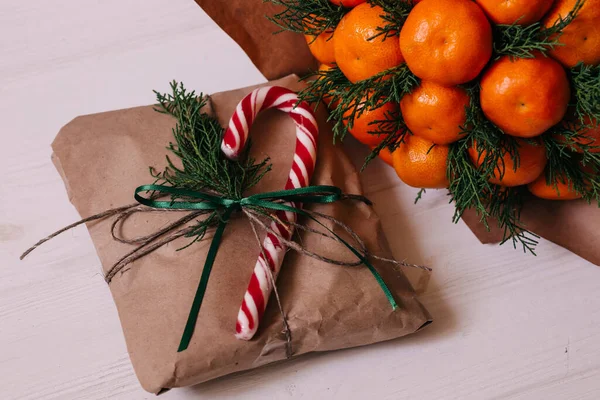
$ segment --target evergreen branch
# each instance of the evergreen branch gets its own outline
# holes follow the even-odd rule
[[[559,17],[552,26],[547,28],[543,28],[542,35],[546,37],[558,36],[562,35],[565,28],[573,22],[581,10],[587,0],[577,0],[572,9],[565,17],[559,15]]]
[[[545,55],[556,47],[561,46],[560,37],[563,33],[565,28],[577,17],[586,0],[577,0],[573,8],[565,17],[559,16],[559,18],[551,27],[545,27],[542,23],[538,22],[528,26],[521,26],[517,20],[514,24],[508,25],[500,24],[495,26],[494,39],[494,50],[496,57],[507,56],[519,58],[534,58],[537,52]]]
[[[531,231],[527,230],[521,222],[521,212],[527,193],[527,188],[523,186],[510,188],[506,188],[495,185],[488,208],[491,216],[497,220],[497,226],[503,230],[503,239],[500,244],[501,245],[511,240],[515,249],[520,244],[524,252],[529,252],[535,256],[535,249],[538,243],[539,236]]]
[[[450,201],[455,203],[455,213],[453,217],[453,222],[457,223],[467,209],[474,209],[486,229],[490,229],[489,221],[493,219],[497,221],[497,225],[503,232],[502,245],[511,239],[515,248],[520,244],[525,252],[535,253],[538,236],[524,228],[520,221],[520,214],[523,202],[523,188],[506,188],[489,183],[486,173],[484,168],[476,168],[468,157],[469,139],[463,139],[450,146],[448,162],[449,192],[451,197]]]
[[[557,161],[571,158],[574,155],[571,153],[579,153],[580,161],[584,164],[596,164],[600,166],[600,157],[599,146],[594,143],[594,138],[585,136],[586,131],[593,127],[577,122],[564,122],[553,127],[543,136],[547,145],[550,140],[555,148],[553,154],[558,157]],[[589,138],[589,143],[584,143],[587,141],[581,139]],[[549,151],[553,149],[546,149]]]
[[[476,145],[477,153],[481,155],[482,160],[481,170],[486,178],[492,177],[496,174],[500,180],[504,176],[505,168],[504,158],[508,152],[516,170],[520,164],[518,149],[518,144],[515,138],[506,134],[499,128],[485,117],[480,104],[480,85],[477,83],[465,87],[470,98],[470,103],[466,110],[466,119],[465,126],[461,128],[466,136],[461,140],[468,140],[466,145],[471,146]]]
[[[546,170],[546,182],[558,189],[558,184],[566,184],[568,188],[581,194],[584,200],[588,202],[596,201],[600,207],[600,171],[600,153],[597,145],[590,145],[581,143],[582,134],[588,127],[574,123],[554,126],[545,136],[544,141],[549,160]]]
[[[331,111],[329,120],[334,121],[334,140],[343,140],[346,135],[353,125],[354,120],[368,110],[373,110],[390,102],[399,103],[403,96],[411,92],[419,83],[419,79],[410,71],[406,65],[402,64],[384,71],[369,78],[352,84],[337,67],[324,71],[317,72],[313,80],[308,82],[308,86],[298,94],[300,100],[315,104],[316,108],[323,98],[331,97],[331,104],[338,104]]]
[[[453,217],[453,222],[457,223],[467,209],[474,208],[479,216],[486,229],[489,229],[488,220],[490,216],[487,207],[487,199],[483,195],[492,193],[493,188],[484,175],[472,163],[468,155],[468,150],[471,145],[469,139],[463,139],[450,145],[447,172],[449,183],[450,202],[455,202],[455,213]]]
[[[489,179],[494,176],[502,179],[506,169],[504,161],[508,153],[516,171],[519,166],[518,142],[489,121],[482,112],[479,99],[480,88],[478,83],[465,87],[471,99],[466,111],[467,119],[462,131],[467,135],[450,146],[447,174],[449,181],[450,202],[455,203],[454,223],[458,222],[466,210],[473,208],[486,228],[490,229],[489,221],[493,219],[497,221],[498,227],[503,230],[503,243],[512,240],[515,247],[520,244],[524,250],[535,254],[535,247],[537,243],[537,236],[523,227],[520,221],[520,212],[523,200],[523,188],[506,188],[490,183]],[[480,157],[481,164],[478,168],[469,157],[468,151],[474,145]]]
[[[600,66],[591,66],[580,63],[573,67],[570,71],[573,91],[575,99],[575,110],[580,122],[584,124],[590,122],[585,120],[589,117],[594,125],[600,122]]]
[[[167,148],[180,161],[176,164],[167,155],[167,166],[163,172],[156,172],[151,168],[151,175],[156,179],[155,183],[196,191],[207,191],[220,194],[229,198],[241,198],[246,191],[257,184],[271,168],[268,158],[258,162],[249,156],[250,144],[246,147],[238,162],[226,159],[221,150],[223,131],[217,120],[202,111],[208,102],[201,93],[198,97],[194,91],[188,93],[183,85],[173,81],[171,84],[172,94],[162,94],[155,91],[158,103],[156,111],[173,116],[177,120],[173,132],[175,143],[171,142]],[[202,239],[208,227],[217,222],[216,215],[198,222],[188,235],[197,237],[194,241]],[[176,200],[178,196],[172,196],[172,200]]]
[[[415,199],[414,204],[416,205],[422,198],[423,194],[426,194],[426,190],[425,188],[421,188],[418,193]]]
[[[324,100],[335,102],[339,100],[337,93],[352,85],[352,84],[344,75],[337,65],[336,67],[325,70],[320,70],[301,79],[307,83],[307,87],[298,93],[299,99],[313,105],[317,108]]]
[[[370,0],[369,3],[373,6],[380,6],[384,11],[382,17],[386,24],[376,29],[380,32],[368,40],[372,40],[383,35],[383,41],[390,37],[397,37],[399,34],[405,21],[413,7],[413,0]]]
[[[386,121],[374,121],[374,124],[377,129],[374,131],[369,133],[382,136],[384,137],[381,143],[372,149],[371,153],[366,157],[362,167],[361,168],[361,172],[365,170],[369,163],[378,156],[381,151],[386,147],[390,152],[394,152],[404,141],[406,135],[410,133],[407,126],[405,124],[401,114],[397,115],[390,115]]]
[[[494,43],[494,51],[498,59],[502,56],[508,56],[518,58],[534,58],[538,52],[544,54],[560,45],[558,37],[551,37],[541,34],[544,28],[539,22],[529,26],[521,26],[516,23],[511,25],[496,25]]]
[[[327,0],[262,0],[285,8],[280,13],[266,17],[284,31],[288,31],[316,36],[324,32],[333,30],[348,10],[343,7],[335,5]]]

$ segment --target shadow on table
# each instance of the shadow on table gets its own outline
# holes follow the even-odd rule
[[[269,384],[273,382],[291,381],[297,372],[306,368],[317,368],[328,363],[334,364],[337,357],[346,357],[354,352],[372,351],[388,351],[401,352],[403,346],[413,347],[427,344],[451,333],[456,324],[454,317],[444,300],[443,289],[438,282],[434,271],[426,291],[420,298],[433,317],[433,323],[417,333],[401,338],[370,345],[369,349],[363,348],[346,349],[323,353],[314,353],[302,355],[290,361],[285,361],[219,378],[215,380],[180,390],[192,393],[195,397],[208,398],[230,397],[233,395],[242,396],[258,384]],[[382,220],[384,230],[394,254],[412,263],[426,264],[427,259],[414,232],[414,218],[397,202],[388,200],[395,185],[391,179],[396,178],[394,171],[382,164],[373,166],[365,172],[363,178],[365,191],[376,204],[376,208]],[[354,160],[363,160],[367,152],[351,143],[349,152]],[[405,272],[414,285],[421,271],[405,267]],[[391,182],[386,189],[385,185],[386,181]],[[433,268],[443,268],[441,265]]]

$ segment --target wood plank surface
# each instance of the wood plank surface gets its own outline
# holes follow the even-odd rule
[[[78,217],[69,202],[61,180],[50,161],[50,144],[60,127],[77,115],[153,103],[152,89],[166,90],[171,79],[183,80],[188,87],[211,93],[265,81],[243,53],[191,0],[114,0],[94,1],[0,2],[0,117],[1,124],[0,169],[4,175],[0,183],[0,385],[3,399],[154,399],[139,387],[129,362],[115,307],[100,273],[100,265],[85,228],[77,228],[36,251],[24,262],[17,261],[21,252],[35,241]],[[302,357],[294,361],[166,393],[164,399],[493,399],[600,399],[600,269],[544,240],[536,258],[505,246],[481,246],[465,225],[451,223],[452,208],[445,193],[432,191],[414,206],[416,191],[400,183],[392,169],[377,161],[362,175],[366,192],[375,203],[396,258],[432,266],[435,271],[423,301],[435,317],[434,325],[411,337],[367,347]],[[346,146],[358,164],[366,151],[351,140]]]

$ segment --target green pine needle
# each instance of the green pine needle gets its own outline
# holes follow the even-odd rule
[[[550,37],[543,34],[544,27],[539,22],[528,26],[522,26],[517,23],[510,25],[497,25],[495,30],[494,51],[496,55],[496,59],[502,56],[507,56],[519,58],[533,58],[540,53],[545,54],[549,51],[560,45],[558,37]]]
[[[423,195],[426,193],[426,189],[422,188],[423,189],[420,189],[414,201],[415,206],[420,200],[421,200]]]
[[[520,224],[520,212],[523,200],[523,191],[519,188],[503,188],[489,182],[489,178],[496,176],[501,179],[506,171],[504,160],[507,154],[510,156],[515,171],[519,165],[518,142],[493,124],[483,114],[479,100],[480,87],[477,83],[465,87],[470,97],[470,103],[466,110],[467,120],[463,129],[466,136],[450,146],[447,171],[449,183],[450,202],[455,203],[454,223],[458,222],[466,210],[473,208],[486,228],[490,230],[490,221],[495,220],[504,235],[502,243],[512,240],[515,247],[520,244],[524,250],[535,254],[535,247],[537,243],[537,236]],[[467,151],[476,144],[476,151],[480,156],[481,165],[476,168]]]
[[[172,94],[162,94],[155,91],[158,103],[156,111],[173,116],[177,120],[172,132],[176,143],[170,143],[167,148],[179,161],[174,163],[167,155],[167,166],[163,172],[156,172],[152,167],[150,173],[156,179],[155,183],[195,191],[204,191],[222,195],[228,198],[239,199],[252,187],[256,185],[271,169],[268,158],[258,162],[249,155],[250,144],[246,147],[238,162],[226,159],[221,150],[221,143],[224,131],[217,120],[202,111],[208,100],[201,94],[197,95],[194,91],[188,92],[183,85],[173,81],[171,84]],[[192,232],[187,236],[195,238],[192,243],[203,238],[208,228],[219,222],[219,216],[215,210],[208,218],[198,221]],[[179,198],[172,195],[173,201]]]
[[[570,70],[573,91],[575,99],[575,105],[576,113],[582,124],[590,123],[590,121],[586,121],[586,117],[590,117],[592,125],[600,122],[600,66],[590,66],[580,63]]]
[[[406,135],[410,134],[410,133],[403,120],[402,115],[388,115],[386,121],[373,121],[373,131],[368,133],[383,136],[383,139],[380,144],[373,148],[370,154],[366,157],[362,167],[360,172],[364,171],[371,161],[375,159],[384,148],[386,148],[391,152],[395,151],[404,142]]]
[[[334,121],[334,140],[343,140],[353,125],[354,120],[364,112],[378,108],[390,102],[398,104],[403,96],[411,92],[419,83],[419,79],[410,71],[406,65],[402,64],[377,74],[372,77],[352,84],[343,74],[339,68],[335,67],[325,71],[318,71],[315,75],[305,78],[309,85],[299,93],[300,100],[309,102],[317,107],[324,98],[330,97],[333,103],[338,102],[337,107],[331,110],[329,120]],[[373,129],[373,134],[389,133],[385,125]]]
[[[521,26],[518,21],[510,25],[506,25],[500,24],[495,26],[494,39],[494,50],[496,57],[507,56],[518,58],[533,58],[538,54],[547,55],[548,52],[561,45],[560,38],[564,30],[577,16],[586,0],[577,0],[572,10],[564,17],[561,16],[552,26],[547,28],[543,24],[539,22],[526,26]]]
[[[548,184],[553,186],[558,190],[558,184],[567,184],[568,188],[581,194],[588,203],[595,202],[600,206],[600,164],[600,153],[597,146],[592,146],[581,143],[575,139],[581,140],[587,127],[575,123],[557,125],[544,135],[544,141],[549,161],[546,170],[546,179]]]
[[[266,17],[271,21],[277,25],[283,31],[288,31],[307,34],[317,36],[324,32],[333,30],[348,10],[343,7],[335,5],[327,0],[262,0],[282,7],[284,10],[271,17]]]
[[[379,33],[372,37],[371,40],[381,36],[383,36],[383,41],[390,37],[398,37],[405,21],[413,7],[413,3],[412,0],[370,0],[369,3],[373,6],[379,6],[384,10],[383,19],[386,23],[384,26],[378,27]]]

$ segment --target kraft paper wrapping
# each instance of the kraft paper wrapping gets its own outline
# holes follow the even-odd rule
[[[290,32],[275,33],[282,30],[274,24],[267,20],[267,16],[271,16],[280,11],[281,7],[259,0],[195,0],[214,21],[230,36],[238,43],[265,77],[270,80],[281,78],[293,73],[301,76],[318,68],[318,63],[311,54],[302,35]]]
[[[177,349],[204,263],[210,240],[197,243],[182,251],[176,251],[189,241],[179,239],[136,261],[113,279],[110,288],[117,307],[128,349],[136,373],[144,389],[155,394],[164,389],[192,385],[235,372],[254,368],[286,358],[282,319],[275,301],[270,301],[256,338],[248,342],[237,340],[234,336],[236,317],[259,251],[258,245],[245,217],[233,218],[227,228],[213,270],[192,341],[188,350],[177,354]],[[400,304],[400,308],[393,312],[384,294],[366,267],[342,267],[332,265],[289,251],[276,284],[290,324],[294,356],[306,353],[353,347],[396,338],[415,332],[431,321],[430,315],[420,303],[403,273],[390,264],[375,263]],[[175,119],[154,111],[152,106],[148,106],[78,117],[63,128],[53,143],[53,159],[64,180],[70,199],[83,218],[113,207],[132,203],[134,189],[139,185],[152,182],[147,166],[163,169]],[[290,117],[275,111],[260,115],[251,132],[254,141],[253,154],[258,157],[270,156],[275,168],[260,183],[260,191],[282,189],[292,162],[295,129]],[[317,167],[312,184],[336,185],[348,193],[361,193],[359,178],[351,162],[340,148],[332,146],[332,134],[323,113],[318,113],[320,135]],[[338,202],[334,204],[316,206],[311,209],[331,215],[352,227],[366,242],[371,253],[387,257],[391,256],[377,216],[371,207],[361,203]],[[110,234],[111,220],[88,223],[89,231],[105,271],[122,255],[133,247],[113,241]],[[154,212],[136,216],[123,227],[125,236],[152,232],[182,215],[178,212]],[[252,88],[214,94],[207,112],[216,115],[222,126],[226,125],[236,105]],[[300,235],[301,243],[311,250],[334,258],[351,259],[347,250],[316,235]],[[301,86],[296,75],[274,83],[297,91]]]
[[[522,222],[527,229],[565,248],[596,265],[600,265],[600,236],[597,231],[600,226],[600,210],[597,206],[580,200],[573,201],[552,201],[539,199],[532,196],[525,202],[521,217]],[[486,244],[493,243],[499,243],[503,237],[503,231],[496,227],[495,221],[488,221],[492,230],[488,232],[483,224],[479,222],[479,218],[473,210],[469,210],[463,216],[464,221],[482,243]]]
[[[280,77],[292,72],[303,75],[313,70],[315,61],[308,51],[308,47],[301,34],[290,33],[272,34],[279,29],[264,16],[273,14],[282,9],[262,0],[195,0],[245,51],[266,77]],[[533,198],[525,207],[522,218],[528,229],[545,238],[573,252],[597,265],[600,265],[600,236],[597,229],[600,224],[600,209],[594,205],[588,205],[581,201],[546,201]],[[488,233],[484,226],[478,222],[478,217],[472,212],[467,212],[463,219],[482,243],[496,243],[502,241],[502,232],[497,228]]]

